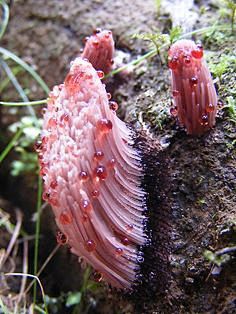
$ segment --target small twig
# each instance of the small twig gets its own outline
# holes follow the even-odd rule
[[[23,274],[27,274],[28,272],[28,241],[25,240],[23,246]],[[15,314],[17,314],[18,306],[20,303],[24,294],[24,292],[27,280],[27,277],[23,276],[25,277],[22,278],[20,291],[19,293],[15,310]]]
[[[35,279],[38,283],[40,287],[41,291],[44,304],[46,314],[48,314],[47,305],[46,306],[45,295],[44,290],[42,285],[38,277],[34,275],[29,274],[17,273],[6,273],[3,275],[8,276],[23,276]]]
[[[2,261],[1,262],[0,268],[2,268],[2,267],[9,256],[11,252],[18,237],[19,236],[22,223],[22,214],[18,209],[16,212],[16,216],[17,222],[13,233],[11,239],[7,248],[6,253]]]
[[[214,254],[218,256],[222,256],[220,255],[235,253],[236,251],[236,246],[232,246],[234,247],[226,247],[215,252]]]
[[[58,244],[53,250],[47,258],[40,269],[37,273],[37,277],[39,277],[42,272],[53,257],[56,253],[58,250],[60,246],[60,244]],[[29,285],[25,291],[24,293],[27,294],[31,288],[32,286],[35,282],[35,280],[33,280]]]

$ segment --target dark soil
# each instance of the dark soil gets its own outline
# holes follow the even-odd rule
[[[235,256],[230,255],[230,259],[218,268],[213,266],[204,256],[205,250],[215,251],[236,244],[236,195],[235,126],[235,121],[230,121],[227,110],[220,111],[215,128],[200,138],[194,138],[186,135],[169,113],[170,98],[169,85],[169,73],[167,67],[162,64],[158,56],[146,61],[132,73],[120,74],[110,79],[109,84],[115,98],[120,104],[120,116],[133,125],[141,134],[137,144],[144,149],[144,159],[146,166],[146,175],[143,183],[149,192],[149,226],[152,230],[153,238],[152,246],[145,250],[145,259],[142,269],[143,274],[139,288],[129,296],[101,287],[94,293],[88,294],[87,301],[90,306],[89,313],[223,313],[236,313],[236,269]],[[140,40],[131,39],[132,33],[149,32],[167,29],[171,22],[167,16],[157,17],[155,1],[151,0],[125,1],[99,0],[75,1],[20,0],[12,3],[10,23],[2,44],[34,66],[50,87],[63,81],[70,62],[78,53],[82,45],[82,39],[98,27],[112,29],[115,38],[117,49],[130,53],[132,58],[147,51],[147,43]],[[66,248],[62,248],[41,276],[46,294],[57,297],[64,292],[81,288],[81,270],[76,258],[70,254]],[[32,234],[34,226],[30,220],[35,208],[36,184],[27,177],[12,178],[9,174],[8,162],[1,171],[1,196],[9,200],[24,212],[24,228]],[[40,262],[43,262],[55,245],[55,227],[50,210],[46,209],[42,216],[42,238],[40,248]],[[205,39],[206,50],[215,52],[215,62],[226,49],[233,54],[235,50],[235,37],[228,35],[224,43]],[[206,6],[209,10],[199,18],[196,27],[210,25],[219,17],[213,1],[195,1],[198,14],[201,6]],[[230,94],[229,90],[235,90],[235,81],[230,71],[218,83],[219,95],[224,103]],[[20,79],[32,87],[34,99],[46,96],[25,76]],[[3,125],[12,123],[1,116]]]

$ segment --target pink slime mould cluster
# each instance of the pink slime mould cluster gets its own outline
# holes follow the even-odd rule
[[[112,34],[113,33],[109,30],[103,30],[97,29],[93,32],[95,33],[89,37],[85,37],[85,46],[83,51],[81,55],[81,57],[88,60],[93,66],[96,70],[98,70],[102,71],[106,74],[108,74],[111,70],[114,60],[113,62],[114,52],[114,42]]]
[[[75,59],[71,64],[70,70],[63,84],[54,87],[49,96],[47,109],[44,110],[44,121],[41,139],[36,146],[40,164],[40,173],[44,182],[44,188],[43,199],[51,205],[59,228],[57,239],[60,244],[67,244],[71,247],[71,251],[95,268],[95,278],[98,282],[104,279],[114,287],[130,289],[138,276],[140,256],[139,247],[145,245],[148,239],[144,229],[146,218],[146,192],[142,189],[141,184],[144,174],[140,153],[134,146],[134,132],[116,116],[117,102],[110,101],[111,95],[107,93],[104,85],[100,80],[111,70],[114,51],[114,42],[110,31],[96,30],[94,34],[88,38],[81,58]],[[188,134],[200,135],[214,126],[217,103],[217,97],[210,73],[204,60],[202,47],[189,40],[181,40],[170,46],[168,66],[171,72],[172,90],[175,108],[171,112],[177,114],[180,124],[186,127]]]
[[[57,238],[61,244],[68,243],[72,252],[90,264],[96,271],[96,277],[98,281],[104,279],[113,286],[119,288],[130,288],[134,282],[137,271],[138,246],[145,244],[146,240],[144,225],[145,193],[140,186],[143,173],[139,152],[133,148],[133,133],[116,115],[117,104],[109,101],[110,95],[107,95],[106,90],[100,79],[101,73],[96,71],[89,62],[78,57],[72,62],[70,70],[63,84],[54,87],[49,96],[47,108],[44,113],[44,120],[41,141],[37,145],[41,168],[40,172],[44,182],[44,188],[43,199],[51,205],[60,231]]]
[[[169,60],[168,65],[171,72],[171,78],[172,92],[174,100],[174,108],[170,109],[173,115],[177,115],[180,125],[185,126],[188,134],[195,135],[201,135],[211,128],[215,125],[215,119],[217,108],[217,94],[209,71],[206,63],[203,57],[203,46],[195,44],[192,40],[179,40],[169,48]]]

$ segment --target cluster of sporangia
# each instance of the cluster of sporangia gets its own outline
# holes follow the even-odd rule
[[[93,267],[95,271],[94,277],[98,281],[104,279],[114,287],[123,288],[130,288],[135,281],[139,266],[139,262],[143,260],[138,248],[145,244],[147,240],[144,230],[146,203],[146,192],[142,189],[141,184],[144,172],[139,151],[133,145],[134,132],[116,116],[117,103],[110,100],[111,96],[106,90],[101,80],[111,69],[113,63],[114,43],[111,32],[97,30],[86,42],[82,56],[75,59],[71,64],[70,70],[63,84],[54,87],[49,96],[47,109],[43,109],[44,121],[41,141],[36,144],[44,185],[43,199],[51,205],[59,228],[57,239],[60,244],[67,244],[71,247],[71,251]],[[174,100],[180,123],[184,125],[190,134],[200,134],[214,125],[216,109],[216,94],[209,72],[203,59],[203,52],[202,47],[196,45],[191,41],[180,41],[172,46],[169,52],[169,65],[172,75],[172,84]]]

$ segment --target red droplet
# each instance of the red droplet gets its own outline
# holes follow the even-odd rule
[[[68,211],[64,210],[60,215],[59,218],[59,222],[63,225],[71,224],[72,222],[72,217],[70,213]]]
[[[110,101],[109,104],[109,108],[113,111],[117,111],[118,107],[118,104],[114,101]]]
[[[96,151],[94,154],[94,160],[97,161],[101,161],[103,159],[104,155],[105,154],[101,151]]]
[[[191,77],[189,81],[191,86],[192,87],[193,87],[197,86],[198,82],[198,78],[196,77],[192,77],[192,79]]]
[[[111,94],[109,93],[107,93],[107,97],[109,101],[111,98]]]
[[[92,43],[94,45],[92,46],[98,47],[99,45],[99,41],[95,39]]]
[[[123,253],[123,249],[121,248],[117,248],[115,249],[115,253],[117,256],[121,256]]]
[[[36,141],[34,145],[34,149],[36,152],[40,152],[41,151],[43,147],[42,142],[43,141],[40,140]]]
[[[208,124],[208,118],[207,114],[203,114],[200,119],[200,124],[204,126],[207,126]]]
[[[203,56],[203,48],[200,46],[198,46],[197,49],[191,51],[192,56],[197,59],[201,59]]]
[[[107,172],[105,167],[101,165],[99,165],[99,166],[95,168],[94,172],[94,176],[100,180],[105,180],[107,177]]]
[[[88,35],[87,37],[84,38],[83,41],[85,44],[89,39]]]
[[[65,113],[61,115],[63,116],[60,117],[60,121],[63,122],[63,121],[68,122],[69,120],[69,115]]]
[[[48,137],[44,136],[41,138],[41,139],[43,146],[47,144],[48,140]]]
[[[170,114],[175,117],[178,115],[178,111],[176,105],[175,107],[171,107],[170,110]]]
[[[128,238],[127,237],[123,237],[125,238],[121,239],[121,243],[126,246],[129,245],[130,242]]]
[[[107,163],[108,168],[114,169],[113,168],[115,167],[116,161],[113,157],[112,159],[110,159]]]
[[[93,273],[93,280],[96,282],[101,282],[103,278],[102,274],[96,271]]]
[[[53,128],[57,126],[57,122],[55,118],[50,118],[48,122],[48,127]]]
[[[99,197],[100,193],[99,190],[96,189],[92,191],[92,197],[95,198]]]
[[[128,231],[132,231],[133,229],[133,224],[129,224],[127,225],[126,226],[126,230]]]
[[[89,177],[87,172],[85,171],[81,171],[79,174],[79,179],[84,182],[88,180]]]
[[[39,174],[41,177],[45,175],[48,171],[48,169],[42,165],[41,170],[40,168]]]
[[[67,92],[71,94],[75,92],[79,91],[80,87],[80,81],[83,80],[84,80],[84,72],[80,72],[75,74],[69,73],[68,73],[65,79],[65,85]]]
[[[91,211],[92,207],[92,206],[89,200],[88,200],[82,199],[84,200],[81,200],[80,204],[83,211],[87,212]]]
[[[175,97],[179,95],[181,93],[177,90],[173,90],[172,93],[173,97]]]
[[[56,235],[56,239],[58,244],[63,245],[67,244],[68,242],[68,237],[60,231],[58,231]]]
[[[173,70],[177,69],[178,65],[178,57],[174,56],[175,57],[170,58],[168,62],[168,67],[172,70]]]
[[[187,55],[185,56],[184,57],[184,62],[187,66],[188,65],[191,63],[191,57]]]
[[[215,106],[214,105],[210,103],[210,105],[209,103],[206,107],[206,111],[209,113],[214,112],[215,108]]]
[[[58,185],[57,180],[53,180],[52,182],[51,180],[50,187],[53,189],[55,189],[57,186]]]
[[[91,252],[95,250],[96,248],[96,243],[92,240],[87,240],[85,243],[85,247],[89,253],[90,252]]]
[[[44,115],[47,111],[47,109],[45,107],[41,109],[41,114]]]
[[[101,118],[103,119],[98,120],[97,125],[97,129],[101,132],[105,134],[109,132],[112,128],[112,122],[109,120],[105,118]]]
[[[95,34],[97,34],[101,32],[101,29],[100,28],[96,28],[93,32]]]
[[[42,198],[44,201],[48,201],[50,197],[50,193],[45,191],[44,193],[43,191]]]
[[[103,79],[104,77],[104,72],[100,70],[99,71],[98,69],[97,74],[100,79]]]

